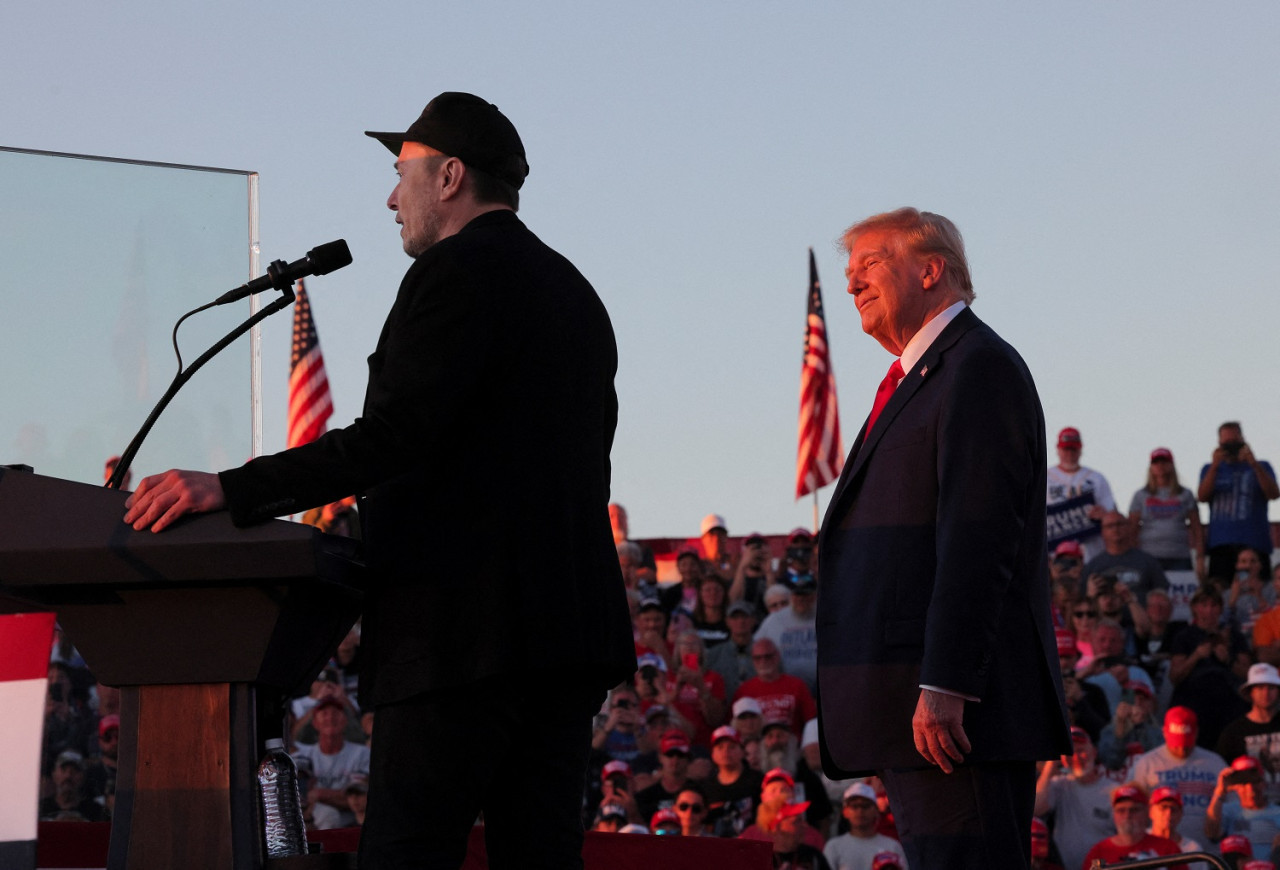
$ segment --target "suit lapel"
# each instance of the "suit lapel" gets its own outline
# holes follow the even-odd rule
[[[943,363],[943,356],[966,332],[981,322],[966,305],[942,331],[899,385],[883,409],[876,425],[868,437],[865,422],[845,463],[839,482],[828,507],[821,532],[826,532],[826,517],[830,517],[848,490],[853,487],[853,483],[874,452],[876,447],[891,427],[894,420],[923,384]]]

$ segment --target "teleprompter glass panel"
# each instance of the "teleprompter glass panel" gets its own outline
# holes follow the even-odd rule
[[[245,282],[254,266],[256,174],[0,148],[0,433],[0,464],[25,463],[44,475],[101,483],[106,459],[122,452],[172,380],[177,364],[169,337],[180,315]],[[250,457],[255,387],[251,382],[250,337],[244,335],[198,372],[162,415],[133,463],[133,480],[173,467],[218,470]],[[198,314],[184,323],[177,337],[186,365],[251,312],[248,300]]]

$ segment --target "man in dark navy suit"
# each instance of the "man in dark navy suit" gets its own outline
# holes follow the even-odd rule
[[[1020,356],[967,308],[974,296],[961,236],[949,219],[904,208],[855,224],[843,237],[850,254],[846,275],[864,329],[895,357],[828,507],[820,538],[820,585],[817,622],[820,739],[825,773],[834,778],[879,773],[883,779],[912,868],[1027,868],[1036,761],[1070,753],[1067,723],[1051,619],[1045,533],[1046,438],[1043,415],[1032,379]]]

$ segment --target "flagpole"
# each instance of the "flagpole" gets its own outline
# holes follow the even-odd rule
[[[819,526],[819,515],[818,490],[815,488],[813,495],[814,496],[813,505],[813,526],[812,526],[814,535],[818,534]]]

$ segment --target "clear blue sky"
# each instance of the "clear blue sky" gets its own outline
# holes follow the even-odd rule
[[[1024,353],[1037,379],[1050,431],[1076,424],[1085,435],[1084,462],[1106,473],[1123,503],[1142,482],[1150,449],[1171,447],[1184,480],[1194,480],[1223,419],[1239,418],[1258,455],[1280,462],[1280,407],[1273,388],[1280,314],[1272,262],[1280,216],[1279,7],[1276,3],[1084,2],[1053,6],[1000,3],[651,3],[631,7],[594,3],[127,2],[108,4],[55,0],[0,8],[0,145],[259,171],[263,261],[295,258],[321,241],[348,238],[356,263],[310,287],[335,398],[335,424],[359,413],[366,362],[407,261],[384,201],[394,182],[390,155],[361,131],[405,128],[436,92],[467,89],[498,103],[520,130],[532,164],[520,216],[591,278],[612,313],[619,344],[621,417],[614,454],[614,496],[629,507],[636,536],[695,534],[703,513],[724,513],[733,534],[808,524],[812,503],[792,499],[808,246],[816,249],[847,443],[855,436],[889,358],[861,329],[844,289],[837,237],[851,221],[906,203],[949,215],[966,235],[978,294],[975,310]],[[266,447],[283,447],[288,320],[279,316],[265,332]]]

